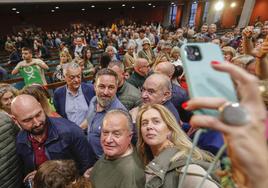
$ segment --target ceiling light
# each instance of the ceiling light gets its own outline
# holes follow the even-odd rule
[[[233,8],[236,7],[236,2],[232,2],[230,6],[231,7]]]
[[[16,10],[16,14],[19,14],[21,12],[17,11]]]
[[[154,5],[151,7],[155,8],[157,6]]]
[[[56,5],[55,9],[59,9],[58,5],[57,7]]]
[[[132,6],[132,10],[133,9],[136,7]]]
[[[83,11],[85,11],[85,8],[80,9]]]
[[[16,8],[12,8],[12,11],[16,11],[17,9]]]
[[[113,8],[110,7],[107,9],[111,10]]]
[[[55,12],[56,11],[52,9],[51,12]]]
[[[125,4],[122,4],[122,7],[125,7]]]
[[[147,4],[150,6],[153,4],[149,3]]]
[[[91,5],[91,8],[95,8],[95,5]]]
[[[216,11],[220,11],[224,8],[224,4],[223,1],[218,1],[215,5],[215,9]]]
[[[174,2],[171,2],[171,5],[174,5]]]

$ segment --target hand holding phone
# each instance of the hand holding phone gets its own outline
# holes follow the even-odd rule
[[[181,46],[181,56],[183,64],[185,70],[186,80],[188,85],[190,97],[192,98],[203,97],[209,97],[222,98],[228,101],[233,102],[237,102],[236,94],[233,83],[230,77],[227,73],[220,72],[213,69],[210,63],[214,61],[224,63],[223,55],[219,46],[211,43],[189,43]],[[204,109],[200,109],[194,112],[196,114],[206,114],[214,116],[218,116],[219,112],[216,110]]]

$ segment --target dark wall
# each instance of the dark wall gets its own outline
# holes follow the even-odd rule
[[[110,10],[106,9],[91,9],[83,11],[79,10],[70,10],[66,11],[62,10],[53,13],[51,12],[34,11],[32,12],[21,12],[20,14],[10,13],[0,13],[1,23],[0,34],[10,34],[14,28],[18,27],[22,25],[33,25],[37,27],[41,27],[45,30],[56,30],[69,27],[70,23],[84,22],[88,23],[97,24],[97,25],[101,23],[108,24],[112,23],[116,20],[122,19],[129,20],[133,20],[137,22],[149,22],[151,21],[162,22],[167,10],[167,6],[161,6],[149,9],[147,7],[141,8],[143,7],[132,9],[131,8],[125,9],[119,8]]]

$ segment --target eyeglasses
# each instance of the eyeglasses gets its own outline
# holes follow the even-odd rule
[[[156,93],[157,92],[153,89],[146,89],[143,87],[140,89],[141,93],[147,92],[149,95],[152,95]]]

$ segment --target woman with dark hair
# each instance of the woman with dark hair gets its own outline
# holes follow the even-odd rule
[[[101,57],[100,60],[100,69],[107,68],[111,60],[111,59],[110,55],[106,52],[104,52]]]
[[[84,68],[83,75],[86,76],[91,75],[89,74],[95,73],[95,69],[93,64],[91,63],[92,61],[92,55],[91,51],[89,47],[85,47],[87,48],[84,48],[82,54],[83,52]]]

